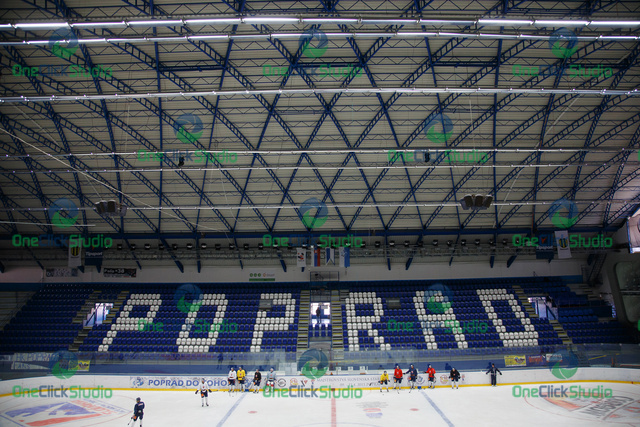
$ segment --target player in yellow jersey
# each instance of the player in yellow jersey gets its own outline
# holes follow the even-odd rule
[[[241,393],[244,393],[245,389],[245,381],[246,373],[242,367],[243,366],[239,366],[239,368],[237,372],[238,386],[240,390]]]
[[[383,384],[386,386],[387,392],[389,392],[388,385],[389,381],[389,377],[386,370],[380,377],[380,392],[382,392],[382,388]]]

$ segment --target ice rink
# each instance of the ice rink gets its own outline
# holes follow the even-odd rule
[[[209,407],[202,407],[200,396],[191,391],[149,391],[113,390],[113,398],[107,399],[20,398],[4,395],[0,401],[0,426],[126,426],[130,419],[136,396],[141,397],[146,406],[143,426],[150,427],[202,426],[373,426],[396,427],[408,425],[438,427],[443,426],[598,426],[602,424],[640,426],[640,386],[636,384],[572,382],[552,385],[568,387],[575,385],[587,390],[601,386],[612,391],[611,398],[525,398],[513,396],[513,386],[504,384],[494,388],[486,386],[463,386],[456,390],[446,386],[430,389],[381,392],[377,389],[364,390],[361,398],[310,398],[266,397],[262,394],[244,393],[230,396],[228,392],[217,391],[209,395]],[[7,386],[0,388],[6,394]],[[526,384],[532,388],[538,385]]]

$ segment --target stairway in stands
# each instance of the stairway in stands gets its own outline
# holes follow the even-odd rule
[[[333,326],[332,345],[333,356],[334,360],[344,360],[343,335],[342,308],[345,300],[348,295],[348,291],[332,290],[331,293],[331,322]]]
[[[298,312],[299,314],[297,341],[297,358],[300,358],[303,353],[309,348],[309,334],[310,312],[310,290],[301,290]]]
[[[514,290],[523,307],[524,307],[530,318],[539,318],[532,306],[527,296],[523,290],[520,286],[514,284],[512,287]],[[570,345],[574,343],[568,335],[566,331],[558,321],[550,318],[548,320],[551,325],[558,336],[562,341],[564,345]]]

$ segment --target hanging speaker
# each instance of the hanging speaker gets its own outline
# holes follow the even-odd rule
[[[465,210],[467,210],[472,207],[473,207],[473,198],[471,195],[467,195],[459,202],[461,203],[461,207]]]
[[[116,202],[113,200],[111,200],[107,202],[107,213],[110,214],[115,214],[116,212]]]
[[[489,195],[486,195],[484,198],[483,207],[486,209],[490,207],[493,200],[493,196]]]
[[[474,198],[474,203],[473,207],[476,209],[479,209],[483,207],[483,205],[484,197],[481,195],[475,195]]]

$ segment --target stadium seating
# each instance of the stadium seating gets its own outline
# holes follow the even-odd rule
[[[403,291],[386,291],[379,287],[369,287],[360,292],[351,292],[343,308],[343,323],[345,327],[344,349],[350,351],[373,350],[410,349],[422,350],[479,348],[486,347],[525,347],[562,344],[552,327],[545,319],[530,319],[509,286],[491,287],[484,285],[462,285],[449,288],[444,296],[442,290],[425,290],[425,286],[402,287]],[[400,308],[389,308],[387,298],[400,298]]]
[[[297,338],[301,282],[273,286],[239,286],[235,284],[200,285],[203,296],[185,311],[175,300],[176,285],[143,285],[123,293],[118,284],[85,285],[73,284],[48,284],[35,294],[0,333],[0,344],[5,352],[50,352],[68,349],[82,330],[78,315],[91,294],[98,301],[119,301],[111,310],[108,322],[93,327],[79,347],[79,351],[109,353],[121,352],[204,353],[255,353],[275,351],[295,352],[298,346]],[[425,281],[394,282],[393,287],[381,282],[342,282],[349,292],[342,308],[344,350],[357,352],[402,349],[428,350],[469,349],[489,350],[499,348],[544,349],[564,343],[548,319],[528,315],[513,285],[517,285],[527,295],[549,295],[559,304],[558,320],[574,344],[633,342],[632,338],[619,322],[601,322],[588,304],[595,304],[573,293],[562,279],[547,281],[529,279],[466,280],[450,281],[440,289]],[[308,325],[309,339],[331,342],[336,333],[333,323]],[[261,301],[270,301],[271,310],[259,310]]]
[[[143,292],[131,292],[112,324],[104,324],[94,328],[80,350],[106,352],[137,352],[141,351],[160,352],[195,353],[257,352],[276,350],[295,352],[298,315],[299,291],[260,293],[260,288],[208,292],[204,285],[202,299],[190,310],[182,310],[174,300],[175,288],[159,289],[152,293],[147,287]],[[260,300],[269,300],[274,303],[270,311],[258,311]]]
[[[91,293],[91,289],[81,285],[71,284],[52,285],[46,286],[34,295],[5,327],[0,337],[0,346],[4,352],[54,352],[59,350],[68,349],[82,327],[82,323],[71,323],[84,303]]]

